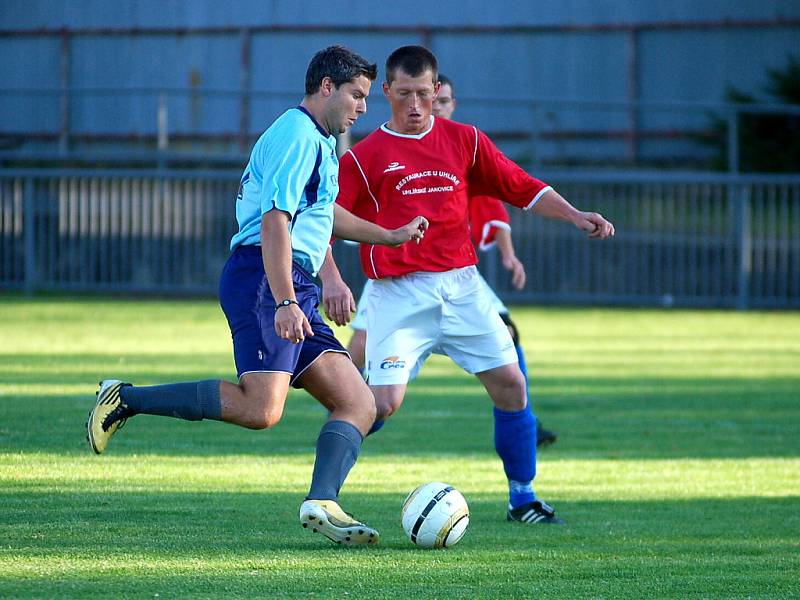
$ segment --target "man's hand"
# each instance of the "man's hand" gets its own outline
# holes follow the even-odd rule
[[[511,283],[515,289],[520,290],[524,287],[526,280],[526,273],[523,265],[515,255],[511,255],[502,257],[502,263],[505,269],[511,272]]]
[[[511,271],[511,282],[515,289],[520,290],[524,287],[526,280],[526,273],[523,265],[516,256],[510,230],[505,228],[496,228],[495,234],[495,242],[500,253],[502,263],[505,269]]]
[[[613,224],[597,213],[579,211],[574,207],[555,190],[549,189],[533,207],[533,211],[538,215],[571,223],[579,229],[588,233],[590,238],[605,239],[613,236],[615,232]]]
[[[354,297],[350,289],[341,278],[336,279],[332,278],[328,281],[323,283],[322,294],[323,306],[328,317],[338,326],[346,325],[352,318],[352,314],[356,312],[356,305]]]
[[[304,313],[296,303],[285,306],[278,307],[275,313],[274,325],[276,333],[280,338],[285,339],[293,343],[298,343],[304,340],[305,337],[314,335],[313,331]]]
[[[575,226],[589,234],[588,237],[592,238],[605,239],[614,236],[615,230],[614,225],[598,213],[590,212],[579,212],[575,222]]]
[[[388,245],[395,247],[414,239],[418,244],[422,239],[429,225],[428,220],[422,216],[417,216],[406,225],[388,232]]]

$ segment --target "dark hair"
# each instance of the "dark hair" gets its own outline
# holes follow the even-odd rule
[[[305,95],[311,95],[317,92],[324,77],[329,77],[336,87],[354,80],[362,75],[372,81],[376,79],[377,73],[377,67],[376,63],[371,64],[358,54],[340,45],[333,45],[317,52],[310,61],[306,74],[305,83]]]
[[[391,84],[395,76],[397,69],[400,69],[413,78],[422,75],[427,70],[432,70],[433,81],[434,85],[438,79],[438,62],[434,54],[425,47],[416,45],[404,46],[397,49],[390,54],[386,62],[386,82]]]
[[[452,98],[455,98],[455,87],[450,78],[443,74],[439,73],[438,78],[439,83],[443,86],[445,85],[449,85],[451,89]]]

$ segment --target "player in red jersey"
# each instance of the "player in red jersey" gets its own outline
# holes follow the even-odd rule
[[[470,196],[468,218],[473,245],[480,251],[488,251],[497,246],[502,264],[510,273],[512,286],[519,290],[525,286],[526,274],[524,266],[517,257],[512,240],[510,221],[508,213],[504,205],[500,200],[487,196]],[[356,315],[350,325],[353,332],[346,348],[357,368],[363,371],[366,364],[366,298],[372,286],[372,280],[367,280],[357,307]],[[440,87],[433,104],[433,115],[438,118],[451,119],[456,107],[455,87],[449,78],[440,73],[439,78]],[[492,299],[493,305],[508,328],[514,342],[520,368],[527,381],[528,377],[525,356],[520,341],[518,328],[512,319],[508,308],[489,286],[488,291]],[[536,442],[538,448],[552,444],[557,440],[557,434],[543,427],[537,419]]]
[[[432,104],[439,89],[437,60],[431,52],[420,46],[404,46],[388,56],[383,91],[391,106],[391,119],[347,152],[341,159],[339,203],[357,216],[391,229],[422,213],[431,223],[423,241],[413,247],[387,248],[363,244],[360,251],[363,271],[375,282],[367,303],[367,349],[369,382],[376,398],[378,420],[387,418],[401,406],[407,385],[432,351],[449,355],[465,371],[476,374],[495,405],[495,446],[509,481],[507,519],[529,523],[562,523],[551,507],[536,497],[531,484],[535,476],[535,419],[528,405],[525,384],[510,334],[492,305],[475,267],[477,260],[468,225],[468,195],[489,195],[546,217],[570,222],[593,238],[604,239],[614,235],[613,225],[597,213],[579,211],[545,183],[530,176],[502,154],[482,132],[471,126],[433,117]],[[324,287],[339,285],[330,254],[327,266],[320,271]],[[337,323],[348,321],[351,303],[344,302],[328,311]]]

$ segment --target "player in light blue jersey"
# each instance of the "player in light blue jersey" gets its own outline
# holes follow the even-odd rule
[[[333,220],[331,204],[338,191],[338,163],[335,137],[328,134],[303,105],[282,114],[256,143],[242,178],[236,209],[239,231],[231,240],[231,251],[243,246],[260,244],[263,208],[270,206],[292,216],[288,224],[294,262],[310,273],[316,273],[325,255],[318,242],[331,232]]]
[[[332,413],[317,437],[317,450],[310,491],[301,505],[300,522],[305,527],[346,545],[370,545],[378,542],[378,532],[347,515],[338,504],[339,490],[358,456],[363,437],[375,421],[375,399],[346,352],[317,312],[321,294],[313,280],[329,247],[330,235],[364,242],[393,245],[422,238],[428,222],[420,216],[396,230],[388,230],[357,218],[334,204],[338,189],[338,162],[335,150],[335,135],[348,129],[366,109],[366,101],[377,67],[343,46],[331,46],[315,54],[306,73],[306,94],[300,106],[288,110],[271,125],[255,145],[241,180],[236,209],[239,230],[231,242],[231,253],[220,279],[220,302],[231,329],[238,382],[212,380],[136,388],[113,378],[101,382],[96,403],[87,423],[88,439],[95,454],[103,453],[111,437],[128,418],[138,414],[169,416],[189,420],[216,419],[252,429],[270,428],[281,419],[289,386],[304,388]]]

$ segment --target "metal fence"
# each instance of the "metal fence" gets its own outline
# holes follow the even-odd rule
[[[529,282],[523,291],[514,291],[496,257],[483,256],[480,267],[491,284],[508,302],[621,304],[757,308],[800,308],[800,176],[753,176],[722,174],[538,172],[577,206],[601,212],[615,222],[617,234],[613,241],[592,242],[570,227],[512,210],[512,227],[518,254],[528,268]],[[235,202],[239,171],[51,170],[20,169],[0,171],[0,290],[214,294],[235,225]],[[358,290],[363,279],[354,250],[338,243],[336,253],[343,274]]]
[[[0,173],[0,286],[28,291],[49,290],[172,293],[212,293],[216,288],[216,281],[227,255],[229,239],[235,228],[234,206],[239,176],[229,172],[204,174],[173,172],[32,170]]]
[[[157,87],[87,88],[58,90],[53,88],[3,88],[0,80],[0,162],[14,166],[86,160],[138,163],[217,163],[246,162],[250,150],[267,125],[298,99],[296,93],[259,90],[242,91],[216,88],[192,89]],[[752,135],[753,119],[775,119],[769,126],[787,128],[787,137],[799,128],[800,106],[788,104],[681,101],[619,101],[512,96],[458,95],[459,121],[487,124],[486,133],[517,163],[528,169],[661,168],[752,172],[753,153],[761,149],[746,142]],[[28,130],[19,112],[50,101],[46,114],[58,114],[57,100],[65,93],[84,115],[104,114],[104,125],[49,132]],[[376,103],[351,132],[357,141],[389,118],[388,105]],[[234,113],[251,104],[261,109],[255,118],[239,116],[249,124],[241,130],[230,129]],[[108,107],[136,107],[119,114]],[[775,164],[773,170],[787,172]]]

